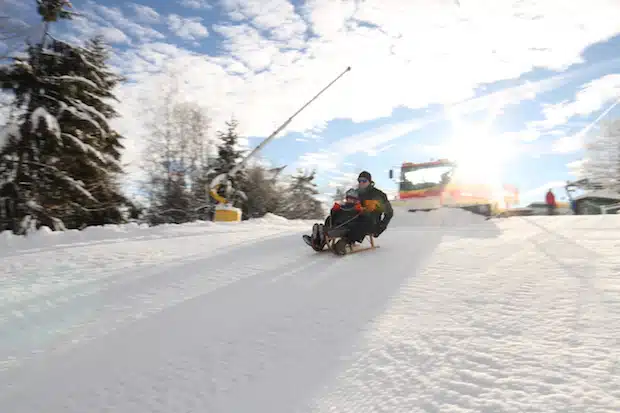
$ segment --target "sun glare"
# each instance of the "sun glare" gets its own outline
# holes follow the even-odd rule
[[[446,152],[449,158],[458,164],[453,178],[458,181],[470,183],[491,185],[501,192],[502,188],[502,177],[506,162],[513,152],[510,143],[502,140],[491,132],[490,127],[484,124],[468,124],[457,119],[452,121],[453,127],[453,133],[451,139],[447,142]]]

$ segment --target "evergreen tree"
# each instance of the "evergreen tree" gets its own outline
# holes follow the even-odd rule
[[[123,196],[120,181],[123,171],[121,165],[121,157],[124,147],[120,141],[124,138],[109,126],[108,121],[119,116],[112,106],[104,100],[117,100],[111,91],[124,79],[108,69],[106,63],[110,55],[101,35],[88,41],[85,48],[77,49],[78,53],[68,53],[72,58],[67,62],[77,75],[91,81],[92,89],[82,88],[78,89],[75,98],[70,98],[69,103],[91,116],[90,121],[83,116],[65,117],[61,124],[65,137],[75,142],[75,146],[68,146],[63,153],[66,164],[64,169],[70,174],[81,181],[96,200],[89,209],[80,208],[83,225],[99,225],[109,223],[116,223],[122,221],[121,206],[130,204],[128,200]],[[70,135],[82,138],[76,143]]]
[[[256,218],[261,217],[268,213],[277,213],[279,207],[282,194],[277,187],[277,177],[284,167],[270,169],[266,169],[259,165],[248,168],[247,173],[247,177],[243,184],[242,189],[247,196],[246,209],[248,218]]]
[[[159,182],[156,186],[161,188],[161,192],[157,193],[157,198],[150,212],[154,215],[151,219],[151,224],[166,223],[181,223],[188,222],[194,219],[194,216],[190,210],[191,202],[191,197],[187,187],[187,178],[183,170],[176,172],[174,168],[170,168],[169,176],[162,179],[163,182]]]
[[[15,116],[10,122],[4,146],[0,148],[0,179],[13,183],[16,189],[17,218],[26,222],[33,218],[39,224],[62,228],[65,224],[74,228],[86,225],[118,222],[122,219],[121,208],[126,199],[121,194],[119,180],[122,169],[120,164],[121,136],[109,127],[108,120],[118,115],[106,100],[115,99],[111,91],[122,79],[105,68],[107,54],[101,38],[92,39],[85,47],[77,47],[55,39],[47,42],[45,36],[40,44],[28,47],[26,56],[15,58],[12,64],[0,69],[0,88],[15,95]],[[71,14],[63,9],[69,2],[39,0],[39,12],[46,24],[61,18],[70,18]]]
[[[315,198],[319,193],[317,186],[314,182],[316,175],[316,170],[308,173],[298,170],[296,175],[293,176],[279,214],[289,219],[320,219],[324,218],[325,212],[321,201]]]
[[[234,119],[225,123],[227,127],[226,132],[218,132],[217,135],[221,142],[218,144],[218,157],[215,161],[210,178],[211,180],[222,174],[226,174],[232,170],[243,158],[243,151],[238,148],[238,143],[239,137],[237,131],[238,125],[238,121]],[[240,207],[244,209],[247,198],[247,196],[242,189],[247,178],[246,170],[243,168],[233,176],[228,176],[228,182],[223,182],[217,193],[225,197],[230,197],[229,201],[235,206]]]

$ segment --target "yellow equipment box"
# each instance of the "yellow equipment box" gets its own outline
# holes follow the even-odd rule
[[[217,204],[215,208],[214,218],[214,222],[240,222],[242,219],[242,213],[241,209],[228,205]]]

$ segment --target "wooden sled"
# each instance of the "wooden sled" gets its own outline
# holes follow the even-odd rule
[[[346,234],[346,230],[342,229],[338,229],[334,230],[328,230],[325,235],[326,237],[326,243],[328,250],[337,255],[342,256],[376,249],[380,247],[375,244],[373,235],[366,235],[360,244],[353,246],[347,243],[345,239],[341,238]],[[369,239],[370,246],[361,246],[365,239]]]

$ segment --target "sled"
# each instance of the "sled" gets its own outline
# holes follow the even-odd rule
[[[335,229],[332,230],[325,231],[326,243],[327,248],[318,249],[310,243],[308,239],[304,238],[305,242],[316,251],[319,252],[330,251],[336,255],[341,256],[377,249],[379,246],[375,244],[373,235],[366,235],[362,241],[362,243],[367,239],[369,239],[370,246],[352,245],[348,244],[343,237],[346,233],[346,229]]]

